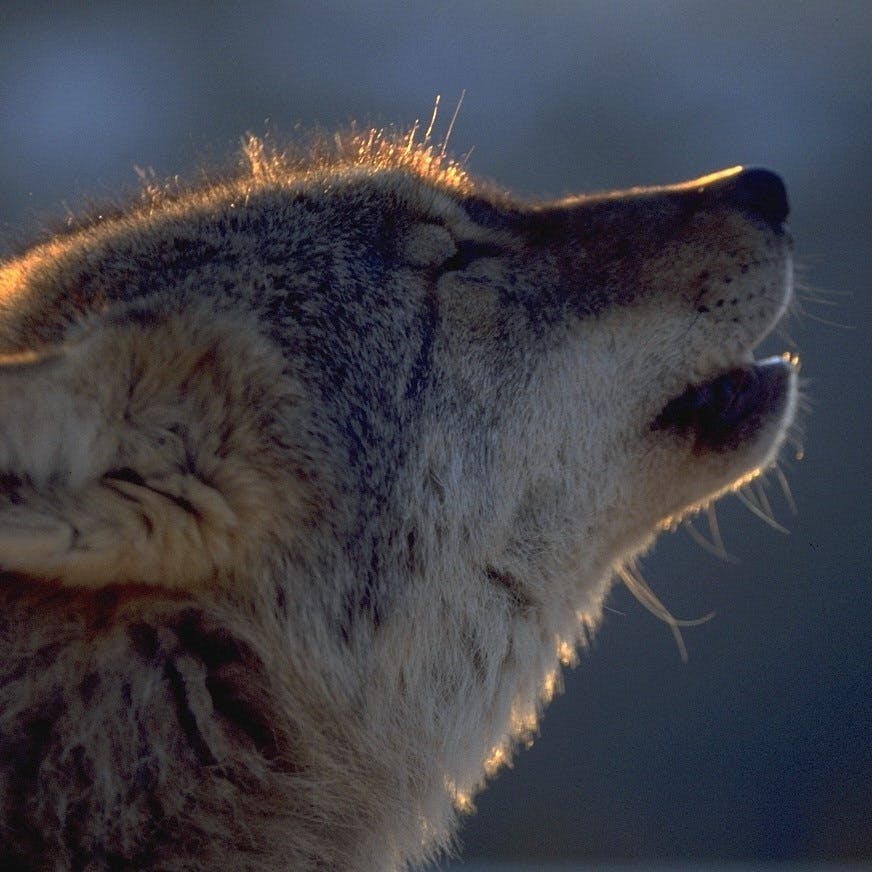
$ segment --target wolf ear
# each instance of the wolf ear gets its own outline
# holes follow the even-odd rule
[[[296,526],[311,505],[301,488],[306,477],[295,470],[287,430],[302,401],[284,370],[282,357],[248,325],[235,318],[231,324],[209,312],[146,313],[131,311],[97,323],[77,341],[39,355],[0,359],[0,571],[76,586],[140,583],[187,589],[230,582],[244,569],[251,571],[266,539]]]

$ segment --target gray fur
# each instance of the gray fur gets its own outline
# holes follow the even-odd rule
[[[0,866],[39,869],[406,869],[450,846],[457,813],[533,729],[578,641],[594,628],[613,576],[665,527],[768,467],[778,450],[795,405],[795,374],[727,450],[703,450],[686,428],[652,425],[671,398],[726,369],[749,364],[751,350],[782,315],[790,294],[790,242],[730,194],[735,173],[678,186],[542,204],[520,203],[477,183],[427,145],[370,134],[353,139],[329,159],[285,160],[251,139],[244,173],[201,189],[146,190],[142,202],[37,245],[0,267],[0,409],[0,645]]]

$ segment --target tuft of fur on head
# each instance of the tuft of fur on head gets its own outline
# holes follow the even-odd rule
[[[204,185],[214,193],[237,191],[246,181],[253,186],[284,184],[295,179],[313,180],[337,172],[364,172],[376,174],[386,171],[409,172],[438,186],[469,194],[476,190],[495,198],[503,196],[497,187],[470,175],[463,160],[455,159],[447,150],[447,141],[433,141],[431,125],[423,134],[419,121],[407,129],[388,127],[359,127],[353,123],[344,129],[329,132],[313,130],[279,146],[270,132],[260,136],[250,132],[244,137],[235,166],[210,166],[201,168],[201,180],[198,184],[178,175],[163,179],[152,169],[136,167],[138,184],[129,196],[104,200],[87,199],[79,211],[68,210],[62,220],[47,219],[43,230],[34,237],[11,245],[12,254],[17,255],[41,243],[54,242],[129,217],[138,219],[173,204],[202,194]]]
[[[251,176],[255,181],[282,182],[290,176],[318,177],[326,172],[364,170],[373,173],[388,171],[408,171],[439,186],[462,192],[470,192],[473,182],[463,164],[449,156],[441,145],[432,142],[427,135],[419,139],[420,127],[416,124],[406,132],[374,128],[359,130],[353,125],[346,130],[328,135],[315,133],[305,148],[278,150],[270,139],[248,134],[244,140],[242,172]]]
[[[418,122],[406,130],[394,128],[360,128],[352,123],[345,129],[328,132],[313,130],[305,136],[279,146],[271,134],[257,135],[249,132],[243,139],[236,167],[203,169],[202,174],[212,192],[234,190],[247,181],[253,186],[287,184],[289,180],[313,180],[337,172],[362,172],[377,174],[387,171],[408,172],[435,185],[468,194],[475,190],[493,197],[501,196],[499,189],[471,175],[463,162],[449,154],[443,142],[433,141],[429,130],[423,133]],[[36,243],[52,241],[92,229],[126,216],[145,215],[202,192],[204,185],[190,183],[180,176],[162,179],[152,170],[137,167],[136,172],[139,183],[137,190],[127,198],[89,203],[81,213],[68,211],[62,222],[50,221],[41,236],[20,246],[22,250]]]

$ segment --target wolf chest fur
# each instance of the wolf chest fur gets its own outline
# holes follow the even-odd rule
[[[530,733],[580,639],[595,629],[609,587],[661,529],[763,472],[776,458],[796,405],[796,361],[789,356],[755,363],[751,352],[783,315],[792,291],[785,188],[772,172],[735,168],[682,184],[539,203],[522,202],[475,181],[431,146],[374,134],[349,138],[333,153],[298,162],[249,141],[243,172],[200,189],[148,187],[139,202],[46,239],[0,266],[0,645],[0,866],[39,869],[107,869],[398,870],[417,866],[450,845],[456,820],[486,779]]]

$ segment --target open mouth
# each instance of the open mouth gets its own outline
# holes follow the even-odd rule
[[[792,372],[798,368],[799,360],[795,355],[785,354],[748,365],[737,367],[703,383],[688,386],[685,391],[668,402],[650,425],[652,430],[673,430],[692,435],[695,451],[731,451],[753,440],[773,417],[780,417],[788,403]]]

